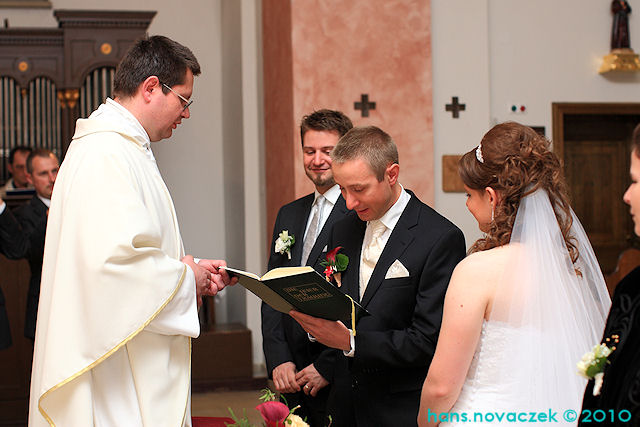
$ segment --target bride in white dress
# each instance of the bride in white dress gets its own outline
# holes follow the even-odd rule
[[[551,422],[555,425],[575,425],[586,381],[577,375],[576,362],[599,341],[610,304],[608,292],[588,238],[569,205],[566,185],[558,159],[549,149],[549,142],[530,128],[513,122],[497,125],[484,136],[479,146],[464,155],[459,164],[459,171],[467,193],[467,206],[486,236],[473,244],[468,256],[455,269],[446,295],[441,329],[434,357],[423,387],[418,422],[419,426],[444,425],[528,424],[532,422]]]

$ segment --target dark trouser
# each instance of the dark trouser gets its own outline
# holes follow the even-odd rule
[[[396,370],[392,372],[375,371],[364,373],[355,373],[351,372],[345,358],[339,358],[336,365],[334,381],[327,404],[327,411],[333,421],[331,427],[394,427],[398,426],[409,427],[417,425],[417,418],[420,401],[421,387],[424,380],[424,374],[419,372]]]
[[[6,310],[6,304],[4,296],[0,288],[0,350],[10,347],[12,343],[9,322]]]

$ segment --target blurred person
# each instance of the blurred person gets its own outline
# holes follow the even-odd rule
[[[26,203],[16,208],[13,212],[28,242],[28,247],[25,254],[30,267],[30,275],[25,318],[24,336],[32,340],[35,338],[35,334],[40,285],[48,211],[51,201],[51,196],[59,167],[59,162],[54,153],[47,149],[40,148],[31,152],[27,159],[27,181],[34,187],[36,194]]]
[[[30,147],[24,146],[15,146],[10,152],[8,167],[8,170],[12,175],[2,187],[0,187],[0,198],[5,198],[7,191],[20,190],[31,188],[31,186],[27,178],[26,161],[32,150]]]
[[[600,391],[596,388],[594,379],[589,381],[584,393],[582,410],[579,425],[591,425],[601,418],[595,411],[600,411],[607,422],[632,425],[640,425],[640,402],[638,384],[640,372],[640,327],[637,322],[640,305],[640,267],[636,267],[615,286],[611,309],[608,316],[601,342],[614,350],[608,357],[608,362],[604,365]],[[640,124],[633,131],[630,171],[631,182],[623,197],[624,202],[629,205],[634,225],[634,233],[640,237]]]
[[[7,207],[6,203],[0,197],[0,253],[10,259],[18,259],[22,257],[26,254],[28,247],[28,241],[21,228],[14,216]],[[9,322],[6,309],[6,300],[0,286],[0,351],[11,346],[12,342]]]

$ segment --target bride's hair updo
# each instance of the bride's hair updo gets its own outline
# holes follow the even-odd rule
[[[547,191],[572,261],[577,261],[578,252],[569,233],[572,221],[567,187],[559,160],[555,154],[549,150],[550,142],[529,127],[513,122],[507,122],[495,126],[485,134],[481,141],[480,148],[475,148],[464,155],[459,162],[459,173],[464,184],[471,189],[484,191],[485,187],[491,187],[499,193],[500,203],[495,207],[494,217],[487,235],[474,243],[469,252],[486,250],[509,243],[516,216],[521,199],[541,188]]]

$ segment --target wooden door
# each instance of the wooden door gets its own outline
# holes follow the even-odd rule
[[[570,188],[572,207],[586,230],[604,274],[612,272],[615,268],[619,255],[626,249],[634,245],[638,246],[638,241],[633,232],[633,226],[628,207],[621,199],[629,183],[630,143],[631,134],[634,128],[640,121],[640,104],[579,104],[553,103],[553,134],[554,150],[564,162],[565,174]]]

